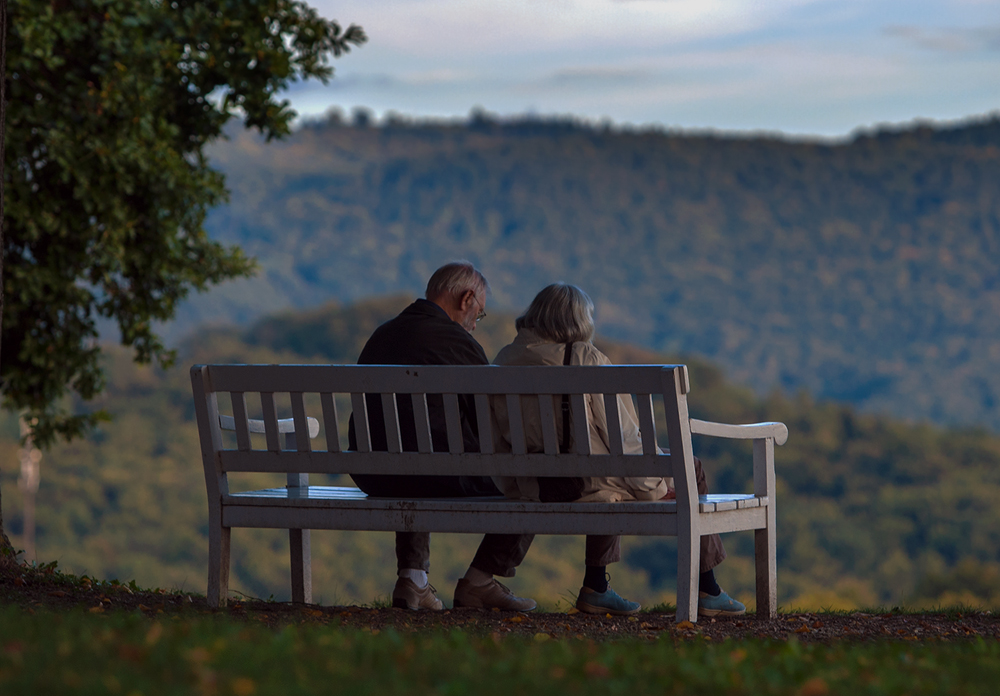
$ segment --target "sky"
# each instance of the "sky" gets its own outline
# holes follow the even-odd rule
[[[314,81],[296,84],[286,95],[300,115],[318,116],[337,106],[347,114],[362,106],[382,118],[388,111],[419,118],[466,118],[475,107],[499,115],[575,116],[590,121],[685,129],[782,133],[795,136],[844,137],[859,129],[921,120],[952,121],[1000,111],[1000,0],[309,0],[325,18],[362,25],[370,42],[333,62],[336,77],[326,86]]]

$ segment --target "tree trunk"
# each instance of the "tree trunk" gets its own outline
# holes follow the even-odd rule
[[[6,68],[7,5],[7,0],[0,0],[0,325],[2,322],[4,297],[3,292],[3,236],[5,173],[4,174],[5,146]],[[14,559],[13,548],[3,529],[2,502],[2,494],[0,494],[0,567],[12,563]]]

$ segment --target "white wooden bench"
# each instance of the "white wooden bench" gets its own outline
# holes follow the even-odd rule
[[[776,614],[776,557],[774,445],[786,442],[787,428],[781,423],[727,425],[690,419],[687,410],[688,374],[685,365],[569,367],[289,365],[196,365],[191,373],[208,496],[209,526],[208,602],[223,607],[228,597],[231,528],[240,527],[290,529],[293,602],[312,602],[309,529],[474,533],[600,534],[678,536],[677,621],[697,621],[700,535],[754,529],[757,614],[772,617]],[[674,476],[677,501],[618,503],[547,503],[491,498],[410,499],[368,497],[356,488],[308,485],[309,473],[326,473],[541,476]],[[690,434],[753,440],[753,493],[697,495]],[[574,437],[573,452],[559,453],[551,395],[570,394],[572,432],[588,432],[584,394],[604,394],[613,453],[591,455],[589,438]],[[617,393],[636,396],[644,452],[635,456],[622,453]],[[540,395],[545,453],[527,453],[524,442],[519,395]],[[512,453],[494,453],[489,395],[506,395],[511,419]],[[458,394],[474,394],[482,453],[463,453]],[[266,472],[287,474],[286,487],[230,493],[228,475],[234,472]],[[364,402],[364,394],[381,394],[389,452],[373,452]],[[426,394],[443,394],[449,452],[432,452]],[[402,453],[395,395],[412,395],[419,451]],[[347,451],[342,438],[348,397],[355,416],[359,451]],[[670,455],[656,455],[656,417],[665,420]],[[278,420],[278,402],[290,404],[291,418]],[[321,420],[326,449],[313,449]],[[235,443],[225,443],[224,428],[235,430]],[[306,416],[307,400],[316,409],[319,420]],[[255,412],[261,419],[248,418],[248,393]],[[663,413],[653,403],[662,401]]]

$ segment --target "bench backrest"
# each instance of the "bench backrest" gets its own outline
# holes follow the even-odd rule
[[[411,474],[533,476],[678,476],[694,482],[686,395],[688,388],[687,368],[683,365],[503,367],[495,366],[241,365],[196,365],[191,375],[209,495],[227,493],[227,472]],[[573,437],[572,452],[559,453],[552,396],[569,395],[572,433],[589,432],[585,395],[592,394],[604,399],[611,454],[591,454],[589,437]],[[623,454],[617,394],[635,395],[643,446],[642,454]],[[520,420],[522,397],[538,398],[545,453],[528,453]],[[511,453],[494,452],[490,398],[506,398],[511,424]],[[432,452],[426,395],[442,394],[449,452]],[[480,453],[463,453],[459,396],[473,394],[481,449]],[[418,452],[402,452],[397,395],[412,395]],[[371,452],[371,435],[364,402],[367,393],[369,409],[373,407],[373,395],[380,395],[388,452]],[[276,394],[290,404],[294,449],[283,443],[276,404]],[[656,456],[656,401],[662,401],[671,456]],[[341,433],[348,398],[354,415],[358,451],[348,451]],[[264,446],[254,446],[248,403],[261,406]],[[326,449],[314,450],[309,431],[309,416],[319,416],[325,435]],[[236,447],[225,447],[219,418],[233,417]],[[306,398],[318,403],[320,413],[306,414]],[[680,463],[687,475],[675,470]]]

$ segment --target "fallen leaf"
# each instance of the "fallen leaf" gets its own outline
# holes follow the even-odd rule
[[[91,613],[104,613],[105,611],[104,607],[100,605],[90,608],[89,611]]]
[[[551,635],[547,633],[540,632],[535,634],[533,638],[534,642],[543,642],[547,641],[551,639]]]
[[[233,681],[231,686],[233,693],[237,696],[250,696],[256,692],[256,685],[251,679],[244,677],[238,677]]]
[[[807,633],[811,631],[811,630],[808,625],[803,625],[798,628],[794,630],[794,633],[800,634],[803,633]]]
[[[566,613],[570,615],[575,614],[577,614],[582,613],[579,610],[574,607],[571,607]]]
[[[690,620],[686,620],[680,622],[675,625],[675,629],[680,630],[689,630],[694,629],[694,625]]]
[[[60,590],[55,590],[57,591],[52,591],[47,594],[54,597],[61,598],[69,596],[68,592]]]
[[[147,633],[145,640],[147,645],[151,646],[156,644],[163,632],[163,626],[159,623],[154,623]]]
[[[798,696],[826,696],[829,692],[829,688],[825,681],[821,678],[817,677],[809,680],[804,683],[798,692]]]

